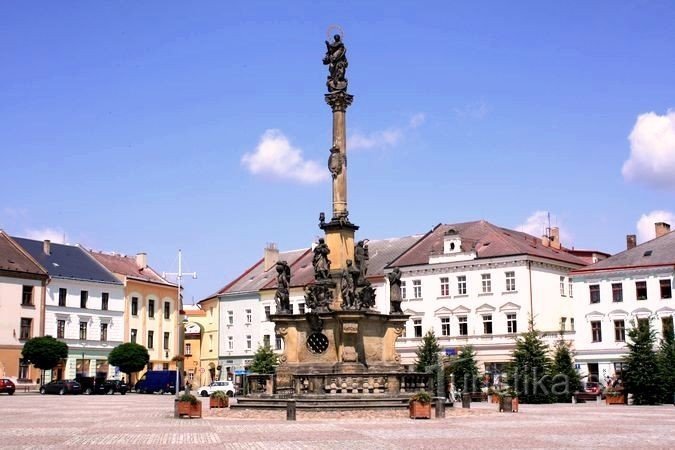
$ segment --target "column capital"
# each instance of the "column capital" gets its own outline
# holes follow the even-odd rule
[[[344,112],[351,104],[353,100],[354,96],[346,93],[347,92],[335,92],[333,93],[325,94],[325,100],[327,104],[331,107],[333,112],[341,111]]]

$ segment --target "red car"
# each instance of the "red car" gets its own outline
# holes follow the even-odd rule
[[[10,395],[13,395],[15,391],[15,385],[10,379],[6,378],[0,378],[0,393],[6,393]]]

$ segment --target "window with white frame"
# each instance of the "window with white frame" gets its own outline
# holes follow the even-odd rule
[[[515,313],[509,313],[506,315],[507,321],[507,332],[511,334],[516,334],[517,332],[517,318]]]
[[[560,294],[561,296],[565,296],[565,278],[564,276],[560,276]]]
[[[457,276],[457,294],[460,295],[466,295],[467,293],[467,280],[465,275],[459,275],[461,276]]]
[[[266,348],[270,347],[270,336],[269,334],[265,334],[263,337],[263,346]]]
[[[484,326],[483,334],[492,334],[493,330],[492,315],[490,314],[486,314],[482,316],[483,322],[483,328]]]
[[[228,350],[233,350],[234,344],[233,340],[233,336],[228,336]]]
[[[482,285],[482,293],[490,293],[492,292],[491,287],[491,274],[483,274],[481,275]]]
[[[246,314],[246,323],[250,324],[251,322],[252,324],[252,311],[251,309],[247,309],[245,310]]]
[[[277,334],[275,336],[275,349],[277,350],[281,350],[282,346],[283,339],[281,335]]]
[[[505,271],[506,291],[508,292],[512,292],[516,291],[515,275],[515,271],[507,271],[506,273]]]
[[[234,311],[230,310],[228,312],[227,310],[228,321],[228,325],[234,325]]]
[[[420,319],[413,319],[413,321],[414,337],[419,338],[423,337],[422,336],[422,320]]]
[[[401,281],[401,295],[402,299],[406,299],[407,298],[406,291],[406,283],[405,281]]]
[[[252,336],[250,335],[246,335],[246,346],[247,350],[251,350],[252,348]]]
[[[468,334],[468,320],[467,316],[458,316],[458,323],[459,333],[457,333],[461,336],[467,336]]]
[[[440,280],[440,296],[448,296],[450,295],[449,290],[449,278],[447,277],[441,277]]]
[[[413,280],[413,298],[417,299],[421,299],[422,297],[422,293],[421,280],[417,279],[419,280]]]
[[[601,323],[600,321],[591,321],[590,324],[591,324],[592,338],[592,342],[602,342]]]
[[[299,314],[304,315],[305,313],[305,303],[299,303],[298,306],[298,310]]]
[[[441,317],[441,335],[444,336],[450,336],[451,332],[450,331],[450,318],[448,317]]]
[[[270,320],[271,310],[271,306],[269,305],[265,305],[264,308],[264,312],[266,320],[268,321]]]
[[[569,278],[568,281],[568,295],[571,299],[573,296],[573,283],[571,278]]]

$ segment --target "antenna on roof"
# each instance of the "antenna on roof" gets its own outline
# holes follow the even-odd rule
[[[545,230],[545,234],[549,239],[550,241],[551,235],[551,223],[550,212],[547,212],[547,223],[548,225]]]

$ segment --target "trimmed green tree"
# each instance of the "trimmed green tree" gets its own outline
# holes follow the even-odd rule
[[[580,376],[574,366],[570,345],[562,338],[556,343],[551,368],[551,381],[552,385],[551,392],[556,402],[565,403],[571,403],[574,392],[577,391],[580,385]]]
[[[656,340],[655,333],[650,321],[640,321],[628,331],[629,338],[627,345],[629,352],[624,359],[628,367],[623,375],[626,392],[632,394],[633,404],[638,405],[649,405],[661,403],[662,393],[657,355],[654,349]]]
[[[41,370],[41,371],[53,369],[58,363],[68,357],[68,346],[63,342],[48,335],[46,336],[33,338],[26,341],[22,350],[22,357]],[[40,376],[40,383],[43,384],[44,380],[44,376]]]
[[[268,344],[263,346],[259,346],[254,356],[250,368],[250,372],[258,374],[273,374],[278,363],[278,357]]]
[[[539,332],[532,328],[518,338],[513,354],[513,360],[507,367],[507,382],[510,388],[515,392],[522,403],[548,403],[552,402],[550,373],[551,362],[548,356],[548,348],[541,338]]]
[[[118,367],[122,372],[127,374],[128,382],[131,382],[131,374],[138,372],[147,366],[150,359],[148,351],[144,346],[134,343],[123,343],[114,348],[108,355],[108,360],[109,364]]]
[[[437,389],[437,379],[439,372],[439,354],[441,350],[436,337],[434,331],[430,330],[424,336],[421,343],[416,352],[417,359],[415,363],[417,372],[423,372],[432,374],[430,388],[432,391]]]
[[[675,403],[675,339],[673,333],[672,322],[670,322],[670,327],[664,327],[663,335],[657,357],[657,361],[659,369],[660,378],[662,385],[663,403]]]
[[[468,345],[462,347],[456,358],[451,361],[449,373],[453,374],[455,390],[466,392],[475,392],[480,390],[481,380],[479,376],[479,372],[475,358],[476,354],[472,346]]]

